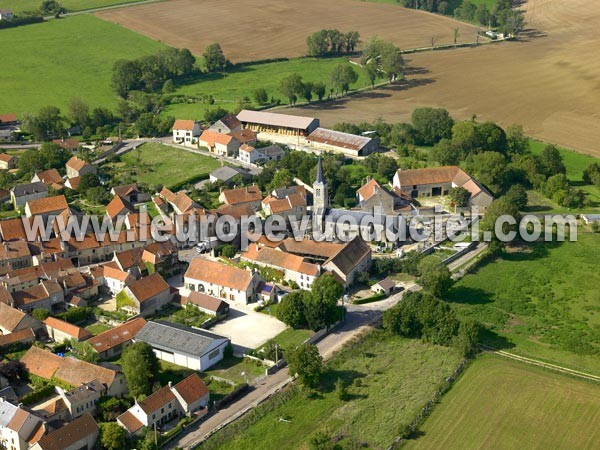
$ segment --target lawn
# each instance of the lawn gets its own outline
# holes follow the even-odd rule
[[[117,5],[127,3],[133,3],[143,0],[61,0],[60,3],[68,12],[81,11],[90,9]],[[0,0],[0,9],[8,8],[13,10],[13,12],[17,13],[25,11],[38,11],[42,1],[40,0]]]
[[[0,99],[0,112],[13,112],[19,114],[36,111],[41,107],[49,105],[58,106],[65,114],[69,99],[79,96],[93,107],[100,106],[114,108],[118,101],[111,89],[110,82],[113,62],[121,58],[134,58],[160,50],[164,45],[114,24],[106,22],[91,15],[84,14],[63,19],[9,29],[1,30],[2,42],[11,42],[11,47],[19,51],[6,52],[2,57],[2,69],[0,73],[0,84],[3,88],[3,94]]]
[[[283,61],[239,66],[224,74],[206,74],[186,84],[179,85],[175,91],[176,95],[192,97],[199,100],[206,96],[211,95],[215,101],[214,105],[204,102],[171,104],[165,109],[164,114],[182,118],[191,118],[198,119],[202,118],[206,110],[218,106],[232,111],[236,109],[240,100],[247,96],[254,103],[253,92],[258,88],[264,88],[267,92],[269,98],[279,99],[282,104],[287,104],[287,100],[279,91],[279,84],[281,79],[291,74],[296,73],[302,76],[304,80],[314,82],[321,81],[329,86],[329,75],[335,65],[340,63],[351,64],[344,58],[297,58]],[[352,88],[368,86],[369,82],[360,68],[353,66],[360,77]],[[299,99],[299,103],[305,100]]]
[[[386,448],[392,443],[401,425],[410,423],[418,412],[456,367],[460,359],[454,351],[448,348],[429,346],[417,340],[410,340],[386,335],[380,331],[374,331],[360,341],[338,353],[328,365],[329,371],[320,393],[309,397],[302,391],[294,388],[276,396],[247,415],[239,421],[219,432],[199,448],[206,449],[288,449],[306,449],[308,440],[315,432],[323,430],[331,436],[339,437],[340,448],[358,448],[360,442],[366,448]],[[349,400],[341,401],[333,386],[338,378],[348,383]]]
[[[418,432],[420,436],[403,447],[409,449],[479,449],[492,447],[497,450],[521,448],[572,449],[596,448],[600,439],[600,386],[533,366],[491,355],[484,355],[476,359],[436,407]]]
[[[246,382],[250,382],[254,379],[259,377],[265,375],[265,367],[255,361],[245,358],[238,358],[232,356],[224,359],[203,373],[206,376],[214,376],[227,379],[239,384]]]
[[[175,186],[188,180],[206,178],[211,171],[221,166],[221,162],[213,158],[166,145],[155,143],[146,143],[139,147],[139,161],[137,150],[123,155],[120,162],[108,164],[109,170],[119,173],[119,176],[124,177],[124,182],[135,182],[151,186],[163,184],[169,187]]]
[[[484,263],[474,274],[467,275],[452,287],[447,298],[462,316],[471,316],[490,328],[484,337],[484,343],[502,349],[600,375],[600,292],[598,288],[600,277],[597,264],[597,256],[600,252],[600,236],[579,231],[578,242],[536,244],[529,248],[509,253],[491,262]]]
[[[86,327],[85,329],[91,333],[95,336],[99,334],[112,328],[112,327],[108,326],[99,322],[97,322],[93,324]]]

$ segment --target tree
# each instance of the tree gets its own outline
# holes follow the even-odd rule
[[[503,129],[493,122],[486,122],[478,125],[477,130],[481,144],[482,149],[486,151],[494,151],[503,154],[507,154],[507,142],[506,135]]]
[[[260,105],[263,105],[268,103],[269,99],[267,91],[263,88],[256,88],[253,93],[253,97],[256,103]]]
[[[303,92],[304,86],[301,76],[296,73],[294,73],[287,76],[280,80],[279,87],[280,92],[286,97],[291,105],[295,104],[297,100],[297,96]]]
[[[447,110],[440,108],[438,109],[426,107],[427,108],[417,108],[412,112],[411,120],[419,138],[420,143],[427,145],[432,145],[444,138],[450,138],[452,134],[452,129],[454,122]]]
[[[470,173],[480,182],[495,194],[498,195],[503,191],[507,183],[507,175],[508,175],[506,158],[501,153],[489,151],[477,154],[470,157],[465,166],[468,173]]]
[[[458,38],[460,35],[460,30],[457,26],[453,31],[454,45],[456,45],[458,40]]]
[[[469,191],[463,187],[457,186],[449,190],[449,196],[454,205],[458,207],[466,207],[468,204],[470,196],[471,195]]]
[[[509,154],[513,155],[524,154],[529,152],[529,141],[527,137],[524,133],[522,125],[513,125],[515,124],[509,126],[506,130],[506,134],[507,148]]]
[[[451,141],[454,147],[461,156],[466,156],[472,153],[481,146],[480,135],[478,132],[477,125],[472,121],[462,121],[454,124],[452,128],[452,137]]]
[[[320,30],[308,36],[306,41],[307,45],[307,52],[309,56],[322,56],[327,54],[329,50],[329,41],[325,32],[327,30]]]
[[[99,439],[103,449],[108,450],[120,450],[126,448],[126,439],[125,430],[115,422],[111,422],[107,423],[99,423]]]
[[[520,218],[519,209],[512,203],[510,199],[505,196],[501,196],[493,201],[487,209],[482,226],[482,230],[492,231],[492,240],[490,243],[490,250],[493,252],[498,252],[503,250],[504,246],[503,242],[499,241],[498,238],[494,232],[496,223],[501,216],[513,217],[518,224]],[[516,225],[511,225],[507,223],[503,223],[502,230],[505,234],[516,229]]]
[[[68,106],[69,114],[73,123],[82,127],[85,127],[89,122],[89,106],[80,98],[71,98]]]
[[[122,369],[126,380],[130,395],[134,397],[142,395],[149,395],[152,391],[153,382],[156,380],[155,375],[159,370],[159,362],[151,346],[143,342],[136,342],[126,347],[123,352],[121,360],[122,362]]]
[[[294,177],[290,170],[286,169],[282,169],[277,171],[273,177],[271,182],[269,185],[269,190],[273,190],[275,189],[294,185]]]
[[[309,326],[312,330],[316,331],[334,323],[336,318],[337,301],[343,296],[343,287],[332,275],[324,274],[315,280],[312,284],[310,294],[305,297],[305,315]]]
[[[230,64],[230,63],[225,56],[221,48],[220,44],[214,43],[207,46],[203,54],[204,59],[206,68],[208,72],[216,72],[225,70]]]
[[[299,382],[306,387],[313,388],[318,386],[321,377],[324,371],[323,361],[322,357],[319,353],[317,347],[313,344],[302,344],[287,352],[286,358],[289,368],[290,374],[297,374]]]
[[[57,18],[62,14],[63,14],[67,11],[62,7],[58,1],[54,0],[44,0],[40,7],[40,13],[43,15],[53,15]]]
[[[139,81],[141,77],[141,72],[139,64],[135,61],[122,59],[115,61],[113,66],[111,82],[113,90],[122,98],[126,98],[130,90],[136,89],[139,85]]]
[[[404,68],[404,62],[401,51],[398,47],[397,47],[389,43],[384,46],[379,59],[380,63],[380,68],[385,74],[386,72],[389,81],[393,82],[403,78]]]
[[[204,114],[204,118],[205,122],[211,124],[217,121],[223,117],[228,114],[228,111],[223,108],[219,107],[218,107],[211,109],[207,109]]]
[[[520,184],[513,184],[509,189],[505,195],[508,201],[515,205],[515,206],[520,212],[526,206],[528,201],[528,197],[526,189]]]
[[[31,315],[36,319],[42,322],[49,316],[49,312],[45,309],[41,308],[37,308],[32,311]]]
[[[81,176],[80,182],[78,188],[79,191],[84,192],[89,189],[100,186],[101,184],[99,177],[94,173],[88,173]]]
[[[314,93],[317,97],[320,102],[323,99],[326,92],[326,85],[322,82],[317,82],[313,83],[313,91]]]
[[[334,450],[336,447],[330,435],[323,431],[318,431],[313,434],[309,440],[309,450]]]
[[[0,374],[12,382],[25,379],[27,375],[27,371],[24,364],[20,361],[16,360],[11,360],[0,363]]]
[[[65,135],[64,119],[61,115],[60,109],[53,106],[47,106],[40,109],[36,115],[25,115],[23,122],[23,129],[27,132],[32,135],[35,140],[42,141],[46,141],[53,138]]]
[[[128,408],[124,405],[124,401],[115,397],[101,397],[97,405],[98,409],[98,414],[101,418],[103,422],[112,422]]]
[[[584,170],[583,175],[583,181],[587,183],[596,184],[594,185],[600,186],[600,165],[597,163],[592,163]]]
[[[433,159],[442,165],[457,165],[460,161],[460,148],[455,145],[448,139],[444,138],[434,145],[432,151],[432,155]]]
[[[165,81],[162,88],[162,93],[165,94],[173,93],[175,91],[175,87],[174,83],[172,79],[169,79]]]
[[[363,66],[363,67],[373,89],[378,76],[378,68],[376,64],[372,63],[368,63]]]
[[[347,401],[350,397],[348,391],[346,383],[340,378],[338,378],[335,384],[335,388],[336,394],[339,400],[343,401]]]
[[[307,324],[304,312],[306,297],[309,293],[300,289],[299,291],[294,291],[284,296],[280,302],[277,309],[277,318],[287,325],[293,328],[302,328]]]
[[[302,86],[302,90],[301,94],[304,99],[306,99],[307,103],[310,103],[311,100],[313,96],[312,97],[313,91],[313,84],[314,83],[306,81],[308,82],[304,82]]]
[[[331,85],[335,90],[337,96],[341,90],[342,94],[349,92],[350,84],[355,83],[358,79],[358,75],[354,69],[350,65],[343,63],[338,63],[332,70],[330,74],[330,81]]]
[[[547,145],[539,156],[539,161],[542,173],[549,177],[558,174],[566,174],[566,169],[564,165],[562,157],[557,147],[553,145]]]
[[[424,257],[419,263],[418,268],[419,276],[418,281],[421,286],[432,294],[438,297],[441,297],[445,295],[452,284],[452,280],[450,272],[448,268],[439,257],[432,255]]]

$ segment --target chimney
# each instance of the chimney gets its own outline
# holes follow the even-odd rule
[[[169,381],[168,384],[169,388],[172,389],[172,381]]]

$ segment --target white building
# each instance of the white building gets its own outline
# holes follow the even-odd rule
[[[148,322],[136,335],[135,342],[145,342],[151,346],[159,359],[198,371],[204,371],[223,359],[225,349],[230,342],[228,338],[204,330],[162,321]]]
[[[15,450],[26,450],[30,448],[29,442],[40,430],[43,426],[43,420],[19,407],[12,404],[0,397],[0,448]]]
[[[208,294],[214,297],[243,304],[247,304],[257,300],[257,287],[262,280],[259,275],[255,272],[200,258],[193,258],[184,276],[184,286],[191,291],[195,291]]]
[[[182,144],[188,146],[195,146],[198,142],[198,137],[201,133],[201,129],[199,123],[193,120],[184,120],[180,119],[176,120],[173,126],[173,142],[175,143]]]

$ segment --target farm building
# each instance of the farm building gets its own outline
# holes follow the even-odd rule
[[[398,170],[394,176],[393,181],[393,186],[413,198],[447,195],[452,188],[458,187],[462,187],[470,192],[469,206],[477,206],[483,211],[492,203],[493,197],[485,188],[469,175],[457,166],[445,166],[441,167],[407,170]]]
[[[107,359],[121,354],[124,347],[132,341],[143,326],[147,323],[143,317],[138,317],[128,322],[106,331],[88,340],[89,343],[98,354],[101,359]]]
[[[261,132],[284,135],[295,136],[307,136],[319,127],[319,119],[312,118],[258,111],[242,110],[237,117],[244,127],[256,132]]]
[[[226,302],[217,298],[198,292],[192,291],[187,298],[182,299],[182,306],[193,305],[201,311],[214,316],[221,317],[226,316],[229,312],[229,304]]]
[[[377,140],[368,137],[351,134],[324,128],[316,128],[306,139],[308,144],[317,149],[325,151],[330,151],[356,157],[365,156],[378,150],[380,145]]]
[[[17,157],[4,153],[0,153],[0,169],[5,170],[10,170],[16,168]]]
[[[145,342],[151,346],[159,359],[198,371],[205,371],[223,358],[225,349],[229,343],[228,338],[203,330],[163,321],[149,322],[138,332],[135,342]]]
[[[242,130],[242,124],[234,114],[228,114],[211,125],[207,130],[213,131],[218,133],[222,133],[226,134],[231,133],[238,132]]]

